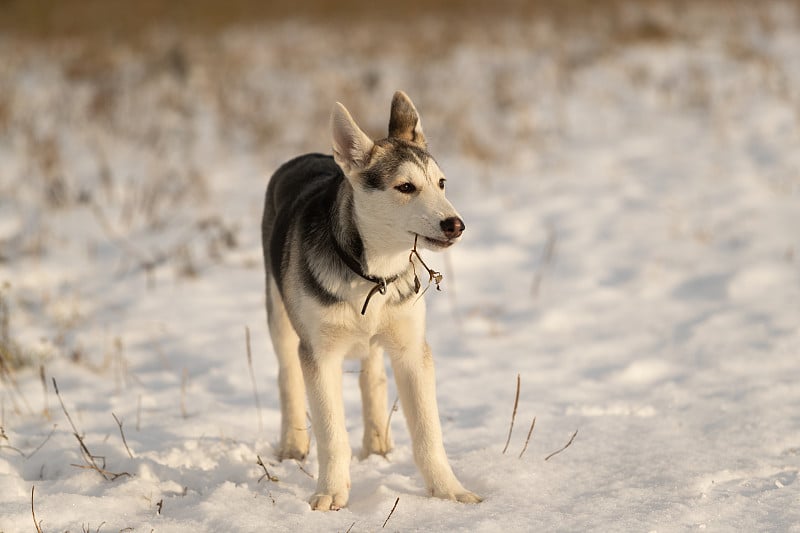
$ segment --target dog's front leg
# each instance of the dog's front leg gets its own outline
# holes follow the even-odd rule
[[[415,346],[396,346],[390,353],[402,407],[412,439],[413,453],[417,465],[425,480],[426,485],[432,496],[467,503],[477,503],[481,501],[480,497],[464,488],[452,471],[444,449],[435,390],[435,380],[433,359],[427,343],[423,340]]]
[[[310,498],[310,504],[313,510],[338,510],[346,505],[349,497],[350,481],[349,471],[351,454],[345,423],[342,390],[342,372],[343,356],[332,354],[319,355],[312,352],[301,344],[300,355],[311,414],[312,428],[317,441],[317,452],[319,464],[318,482],[315,494]]]

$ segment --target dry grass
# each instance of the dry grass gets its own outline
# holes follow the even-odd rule
[[[754,3],[743,0],[641,0],[634,2],[626,0],[479,0],[464,2],[457,0],[408,0],[401,3],[377,2],[366,0],[309,0],[305,1],[279,0],[267,2],[251,0],[172,2],[168,0],[143,0],[133,3],[120,0],[84,0],[65,2],[57,0],[6,0],[0,9],[0,30],[37,38],[89,35],[111,36],[115,39],[130,37],[158,27],[201,33],[220,31],[233,26],[250,25],[288,19],[335,23],[352,23],[389,21],[405,23],[427,17],[444,19],[480,21],[506,19],[526,19],[546,22],[560,27],[571,26],[584,28],[595,27],[604,31],[625,29],[619,35],[626,40],[659,40],[669,37],[670,31],[653,18],[627,27],[638,12],[682,14],[691,6],[701,3],[718,4],[720,17]]]
[[[27,348],[13,335],[11,317],[11,285],[3,282],[0,286],[0,382],[6,382],[15,387],[14,374],[17,369],[28,366],[41,359],[41,354]]]

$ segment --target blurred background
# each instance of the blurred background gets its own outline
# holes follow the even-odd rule
[[[0,279],[15,310],[16,330],[29,346],[42,342],[75,353],[74,331],[94,313],[86,297],[124,276],[149,289],[164,280],[193,279],[214,265],[230,263],[260,269],[257,226],[266,178],[286,158],[308,151],[329,152],[328,115],[334,101],[342,101],[365,130],[376,138],[385,135],[389,101],[395,89],[405,89],[420,110],[432,150],[452,178],[458,175],[464,200],[491,194],[523,219],[519,233],[508,236],[488,229],[499,222],[488,214],[476,244],[521,239],[514,245],[533,250],[516,265],[527,276],[538,267],[549,238],[586,249],[599,239],[614,242],[629,264],[653,255],[631,232],[634,227],[680,237],[683,242],[731,243],[729,214],[710,215],[705,208],[743,197],[737,190],[718,186],[723,175],[753,177],[780,202],[797,200],[799,181],[800,56],[797,52],[800,12],[797,2],[626,0],[450,1],[383,3],[358,0],[308,2],[237,0],[222,2],[1,0],[0,9]],[[621,214],[638,210],[663,212],[655,227],[640,226]],[[779,253],[794,262],[797,240],[786,236]],[[605,234],[574,230],[603,222]],[[569,213],[586,215],[573,223]]]

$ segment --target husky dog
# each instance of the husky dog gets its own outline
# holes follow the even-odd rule
[[[424,272],[419,256],[410,252],[418,245],[438,251],[459,241],[465,224],[445,196],[445,177],[428,150],[418,114],[408,95],[398,90],[392,101],[388,137],[374,142],[358,127],[344,106],[336,102],[331,117],[333,156],[314,154],[300,156],[282,165],[269,180],[262,223],[262,237],[265,263],[268,324],[279,367],[279,383],[282,419],[279,458],[304,459],[309,451],[309,436],[306,427],[305,394],[307,390],[313,431],[316,437],[319,465],[318,484],[309,504],[316,510],[336,510],[348,504],[351,451],[346,430],[342,393],[343,360],[347,357],[361,358],[360,384],[364,425],[362,458],[372,454],[384,455],[391,450],[388,422],[386,375],[382,357],[384,348],[391,360],[402,407],[413,442],[413,455],[431,496],[477,504],[482,499],[464,488],[451,470],[443,444],[436,397],[433,359],[425,338],[425,301],[417,296],[421,285],[415,271]]]

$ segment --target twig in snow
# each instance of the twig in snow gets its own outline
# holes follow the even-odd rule
[[[245,325],[247,359],[252,384],[255,403],[257,409],[259,433],[263,431],[263,424],[261,408],[257,390],[255,377],[252,362],[252,357],[250,335],[249,327]]]
[[[350,533],[356,522],[354,521],[346,531],[345,533]]]
[[[574,433],[572,435],[567,443],[561,448],[555,451],[549,455],[543,460],[547,461],[552,457],[562,452],[570,446],[573,442],[578,432],[577,428]]]
[[[90,464],[82,465],[71,463],[70,466],[82,469],[94,470],[101,474],[105,478],[110,481],[113,481],[120,477],[126,476],[128,477],[132,477],[130,473],[126,472],[116,473],[109,471],[103,468],[100,468]],[[102,456],[92,456],[95,458],[98,458]]]
[[[54,433],[56,428],[57,428],[57,424],[54,424],[52,429],[50,433],[45,438],[33,451],[27,454],[21,450],[13,446],[9,445],[0,445],[0,449],[9,449],[16,452],[24,458],[29,459],[34,455],[47,443]],[[0,436],[6,440],[8,440],[8,438],[2,430],[2,427],[0,427]]]
[[[535,426],[536,421],[536,417],[534,417],[531,424],[530,428],[525,441],[524,446],[519,455],[518,458],[521,458],[527,449],[530,440]]]
[[[8,449],[13,451],[17,453],[24,458],[26,457],[25,453],[21,450],[11,445],[0,445],[0,449]]]
[[[88,524],[83,525],[82,523],[82,529],[83,533],[91,533],[90,526],[89,522]],[[104,521],[99,524],[95,530],[95,533],[99,533],[100,529],[106,522]]]
[[[157,515],[159,515],[159,517],[162,513],[163,503],[163,499],[161,499],[156,505],[157,511]]]
[[[37,533],[42,533],[42,528],[41,530],[40,522],[37,521],[34,508],[34,495],[35,485],[33,485],[31,491],[31,508],[32,516],[36,529]]]
[[[127,443],[126,438],[123,431],[122,423],[112,411],[112,416],[116,422],[119,428],[123,443],[128,454],[131,459],[133,459],[133,455]]]
[[[268,470],[266,466],[260,456],[261,455],[257,455],[257,465],[261,466],[265,473],[258,479],[257,483],[259,483],[266,477],[269,481],[274,482],[278,482],[279,480],[277,477],[272,475]]]
[[[512,415],[510,426],[506,443],[502,453],[505,454],[509,445],[513,429],[515,419],[517,411],[520,392],[520,374],[517,375],[517,377],[515,400]]]
[[[105,470],[105,462],[103,456],[96,456],[91,453],[85,443],[67,410],[64,403],[57,386],[55,378],[52,378],[55,392],[61,405],[63,411],[73,430],[73,434],[78,441],[84,461],[88,464],[84,465],[70,465],[80,468],[86,468],[94,470],[101,474],[107,480],[112,481],[122,476],[130,476],[128,472],[115,473]],[[103,469],[98,465],[95,459],[103,458]]]
[[[306,470],[303,467],[299,461],[295,460],[296,463],[301,472],[302,472],[309,477],[309,478],[314,479],[314,476]]]
[[[395,510],[399,502],[400,497],[397,497],[393,506],[390,512],[382,526],[382,530],[385,527]]]
[[[31,453],[26,456],[27,459],[31,458],[34,455],[48,442],[54,433],[57,427],[58,427],[57,424],[54,424],[52,429],[48,435],[37,448],[34,449]]]
[[[384,444],[386,449],[388,450],[389,446],[390,423],[394,412],[397,411],[397,406],[399,398],[397,396],[394,401],[391,409],[388,416],[384,433],[383,438]]]

